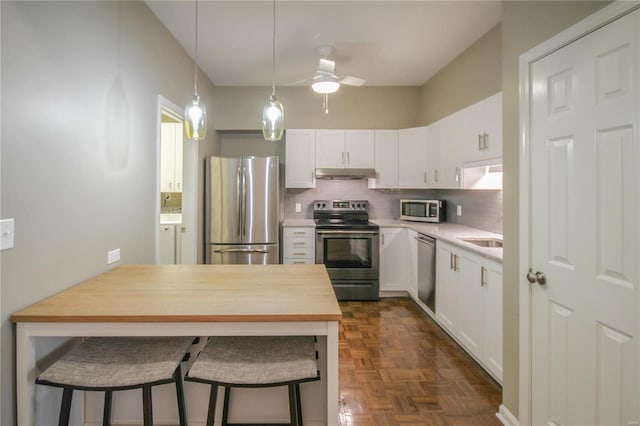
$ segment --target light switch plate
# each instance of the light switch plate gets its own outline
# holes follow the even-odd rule
[[[14,247],[15,233],[15,219],[5,219],[0,221],[0,250],[10,249]]]
[[[301,212],[301,203],[295,203],[295,210],[297,213]]]
[[[457,205],[457,216],[462,216],[462,207],[461,205]]]
[[[120,261],[120,250],[119,248],[108,252],[107,255],[107,263],[110,264]]]

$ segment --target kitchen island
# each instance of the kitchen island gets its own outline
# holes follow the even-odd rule
[[[325,340],[320,365],[326,365],[322,373],[324,386],[324,423],[330,425],[338,423],[338,323],[341,318],[341,312],[324,265],[129,265],[122,266],[88,280],[13,314],[10,319],[16,323],[17,422],[21,425],[35,425],[35,379],[40,372],[35,353],[36,339],[40,337],[140,336],[282,335],[315,335]]]

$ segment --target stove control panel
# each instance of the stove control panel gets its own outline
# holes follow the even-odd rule
[[[313,206],[314,204],[314,212],[321,211],[348,212],[368,212],[368,200],[315,200]]]

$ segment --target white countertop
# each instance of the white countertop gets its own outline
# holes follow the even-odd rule
[[[451,223],[427,223],[388,219],[371,219],[372,222],[377,224],[381,227],[398,227],[407,228],[430,236],[473,252],[490,259],[502,263],[503,252],[503,248],[496,248],[482,247],[460,240],[460,238],[494,238],[503,239],[503,235],[465,226]]]
[[[312,219],[300,219],[295,218],[291,219],[284,219],[282,226],[287,227],[315,227],[315,221]]]

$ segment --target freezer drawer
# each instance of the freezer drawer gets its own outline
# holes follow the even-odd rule
[[[279,264],[279,244],[272,244],[270,245],[210,245],[208,255],[207,263],[212,264]]]

